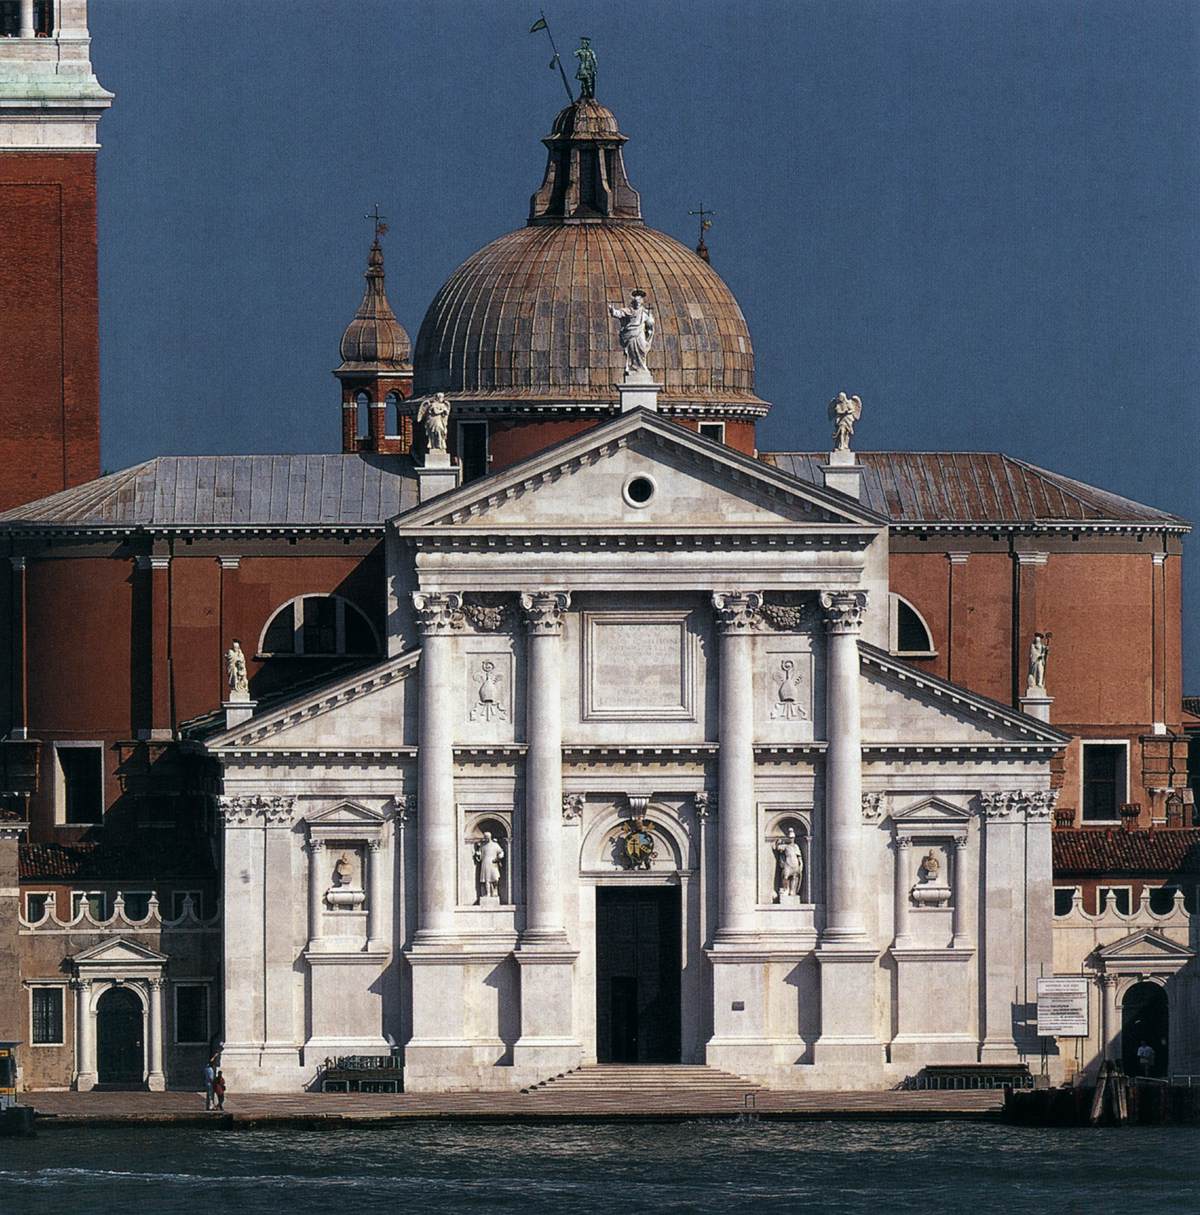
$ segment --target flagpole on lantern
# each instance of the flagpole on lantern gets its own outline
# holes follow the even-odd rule
[[[553,53],[553,58],[549,66],[552,70],[557,65],[570,103],[574,103],[575,99],[569,84],[548,23],[542,9],[539,19],[533,23],[529,32],[534,33],[544,29],[547,34]]]

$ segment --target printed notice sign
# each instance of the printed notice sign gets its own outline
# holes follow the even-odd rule
[[[1080,976],[1037,978],[1037,1036],[1088,1037],[1089,979]]]

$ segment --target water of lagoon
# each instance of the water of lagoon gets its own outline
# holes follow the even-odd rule
[[[800,1212],[943,1213],[1042,1212],[1069,1215],[1142,1208],[1148,1200],[1164,1211],[1200,1210],[1200,1175],[1194,1129],[1040,1130],[974,1123],[694,1121],[683,1123],[505,1125],[460,1123],[420,1123],[356,1128],[231,1130],[140,1127],[43,1131],[37,1139],[0,1141],[0,1213],[14,1215],[78,1212],[82,1215],[275,1214],[406,1212],[606,1212]]]

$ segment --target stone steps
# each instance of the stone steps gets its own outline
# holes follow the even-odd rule
[[[538,1106],[629,1111],[640,1109],[666,1111],[699,1109],[730,1110],[753,1108],[759,1098],[769,1091],[740,1076],[703,1065],[622,1065],[601,1064],[584,1066],[534,1085],[524,1091]]]

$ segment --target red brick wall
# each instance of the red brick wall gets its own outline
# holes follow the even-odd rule
[[[84,153],[0,153],[0,377],[0,510],[94,478],[99,474],[99,385],[95,155]]]

